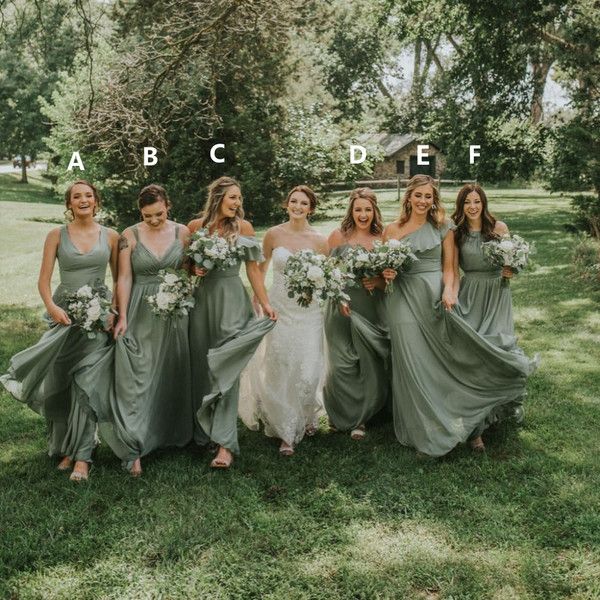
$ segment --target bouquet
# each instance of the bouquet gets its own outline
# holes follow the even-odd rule
[[[349,297],[344,290],[352,276],[342,271],[334,258],[318,254],[311,250],[301,250],[288,258],[284,271],[285,283],[289,298],[295,298],[299,305],[307,308],[315,298],[320,307],[328,298],[334,302],[349,301]]]
[[[373,261],[374,255],[370,252],[359,245],[349,247],[344,253],[344,259],[346,267],[355,279],[356,285],[360,285],[359,282],[363,279],[377,276],[379,273],[376,266]],[[369,294],[374,293],[369,290]]]
[[[392,269],[398,272],[407,264],[406,260],[418,260],[412,251],[412,245],[407,241],[391,239],[386,242],[375,241],[371,252],[372,258],[371,259],[374,266],[375,272],[380,273],[386,269]],[[394,289],[393,281],[386,282],[385,293],[392,293]]]
[[[243,249],[221,237],[216,234],[210,235],[206,229],[200,229],[192,234],[186,254],[196,265],[209,271],[215,269],[223,270],[234,265],[243,258],[244,253]]]
[[[147,296],[146,299],[153,313],[165,319],[175,317],[186,316],[195,303],[193,296],[193,292],[195,284],[195,277],[190,277],[186,271],[182,270],[167,269],[159,271],[159,276],[162,280],[159,285],[158,292],[154,295]]]
[[[74,324],[82,329],[87,333],[87,337],[91,339],[95,338],[98,332],[104,332],[107,327],[111,304],[109,297],[109,291],[103,283],[98,283],[93,286],[89,285],[84,285],[71,294],[65,297],[66,311]]]
[[[488,241],[482,243],[483,252],[491,263],[499,267],[510,267],[515,274],[527,266],[529,255],[533,253],[533,247],[521,237],[517,235],[506,234],[498,239]],[[503,276],[502,281],[502,285],[509,285],[509,279]]]

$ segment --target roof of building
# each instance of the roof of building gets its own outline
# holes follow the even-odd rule
[[[379,132],[381,133],[365,134],[359,137],[359,141],[366,143],[376,144],[382,147],[383,150],[386,157],[390,157],[400,150],[413,143],[419,141],[419,135],[410,133],[406,134],[394,133],[389,133]],[[440,150],[436,144],[430,143],[429,144]]]

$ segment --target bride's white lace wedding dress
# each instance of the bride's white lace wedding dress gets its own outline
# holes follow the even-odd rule
[[[316,428],[319,417],[323,413],[322,392],[325,370],[323,321],[321,312],[315,301],[307,308],[303,308],[287,296],[283,272],[287,259],[293,254],[286,247],[278,246],[272,252],[273,284],[269,291],[269,299],[278,316],[277,324],[266,336],[242,375],[240,395],[239,414],[246,426],[254,430],[259,429],[259,421],[263,422],[266,436],[279,438],[291,446],[296,445],[303,437],[306,429]]]

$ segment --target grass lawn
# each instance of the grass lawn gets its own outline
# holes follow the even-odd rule
[[[373,425],[363,443],[323,431],[302,442],[294,458],[280,459],[276,442],[241,428],[241,455],[230,472],[210,472],[207,453],[190,449],[155,454],[146,460],[144,477],[131,481],[105,446],[99,448],[88,485],[75,486],[46,458],[43,420],[1,392],[0,401],[0,596],[10,598],[324,598],[401,598],[600,599],[600,474],[598,469],[600,418],[600,317],[597,298],[576,279],[570,263],[574,239],[562,229],[569,219],[568,200],[537,190],[495,190],[490,193],[492,209],[516,232],[537,243],[536,269],[512,280],[520,343],[527,353],[542,352],[542,366],[530,380],[525,427],[499,427],[487,435],[488,454],[480,458],[461,446],[444,459],[426,459],[396,443],[391,425],[384,419]],[[43,235],[52,225],[26,220],[62,214],[60,204],[22,203],[4,188],[4,179],[0,183],[0,203],[4,216],[0,256],[3,284],[0,300],[0,373],[12,354],[36,341],[42,331],[38,305],[35,284]],[[381,193],[386,222],[398,213],[392,193]],[[328,233],[340,219],[319,222],[316,227]]]

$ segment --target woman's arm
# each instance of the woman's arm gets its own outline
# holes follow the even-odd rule
[[[454,292],[454,271],[455,251],[454,232],[450,230],[444,239],[442,245],[442,257],[443,281],[444,287],[442,297],[442,304],[447,310],[451,310],[456,303],[456,296]]]
[[[42,260],[38,281],[38,290],[45,306],[48,314],[54,322],[64,325],[70,325],[71,321],[66,312],[53,301],[51,289],[51,281],[60,240],[60,228],[54,228],[47,236],[44,244]]]
[[[109,244],[111,251],[109,262],[113,283],[112,288],[112,294],[111,311],[113,311],[109,316],[107,326],[108,324],[108,331],[114,327],[115,315],[117,312],[117,294],[118,272],[119,239],[119,234],[114,230],[108,229]]]
[[[453,276],[454,280],[453,287],[453,293],[455,297],[458,297],[460,282],[459,257],[460,249],[455,245],[453,253],[454,254],[453,261]]]
[[[509,230],[507,226],[504,222],[500,221],[496,221],[494,229],[494,233],[499,236],[510,235]],[[505,266],[502,270],[501,277],[508,279],[512,278],[514,274],[513,270],[509,267]]]
[[[122,233],[119,242],[117,301],[119,313],[119,318],[114,330],[114,335],[115,339],[126,332],[127,328],[127,311],[131,293],[132,283],[131,254],[136,242],[129,228]]]

